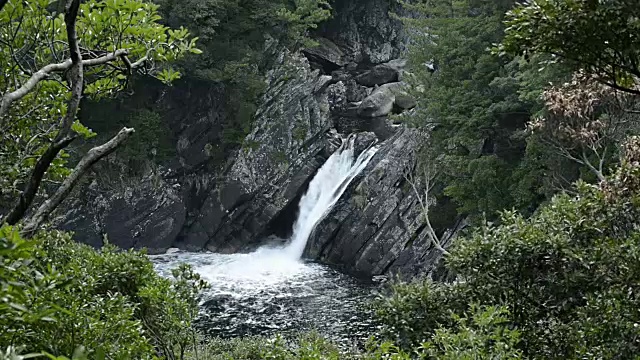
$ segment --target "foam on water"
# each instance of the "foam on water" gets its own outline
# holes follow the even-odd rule
[[[323,265],[302,261],[301,257],[309,237],[316,225],[321,221],[340,198],[350,183],[367,165],[377,150],[375,146],[366,149],[354,160],[355,137],[349,137],[341,146],[324,164],[310,183],[306,194],[301,198],[298,217],[293,228],[293,235],[285,247],[263,247],[250,254],[173,253],[152,257],[158,271],[168,276],[171,269],[182,263],[189,263],[211,286],[202,297],[201,329],[206,333],[218,336],[239,336],[259,334],[265,335],[303,329],[316,329],[332,337],[353,337],[361,327],[369,326],[366,320],[356,321],[362,313],[360,306],[369,295],[368,286]]]
[[[350,183],[367,165],[377,150],[377,147],[371,147],[362,152],[354,162],[355,137],[349,137],[335,153],[331,155],[312,180],[305,195],[301,198],[298,217],[294,225],[290,244],[284,250],[290,257],[297,259],[302,256],[308,239],[316,225],[322,220],[340,198]]]

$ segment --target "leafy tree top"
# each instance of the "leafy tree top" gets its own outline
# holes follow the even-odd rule
[[[560,59],[599,77],[601,81],[612,87],[635,94],[640,94],[640,90],[637,86],[640,75],[640,8],[636,0],[616,0],[604,1],[582,0],[528,0],[507,13],[505,37],[497,50],[502,53],[531,55],[538,53],[552,54]]]

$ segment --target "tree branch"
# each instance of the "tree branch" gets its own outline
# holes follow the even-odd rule
[[[429,193],[431,189],[431,180],[428,173],[426,168],[424,172],[425,180],[425,186],[424,201],[422,198],[420,191],[418,191],[416,183],[412,180],[410,175],[404,175],[405,179],[411,186],[417,198],[422,211],[422,213],[425,219],[425,224],[427,231],[427,236],[429,237],[430,241],[435,248],[440,251],[445,255],[449,255],[449,252],[441,246],[440,240],[432,226],[429,216]]]
[[[67,111],[62,121],[56,137],[37,162],[23,191],[17,203],[8,215],[5,221],[12,225],[17,223],[23,218],[34,199],[40,186],[42,179],[53,161],[61,150],[69,145],[74,140],[75,136],[70,135],[73,122],[75,119],[81,100],[83,88],[83,68],[82,59],[79,48],[75,26],[80,3],[80,0],[68,0],[65,9],[65,21],[67,28],[67,35],[70,47],[70,54],[72,65],[72,95],[67,107]]]
[[[640,90],[622,86],[614,82],[613,83],[608,81],[602,80],[597,80],[599,81],[603,84],[611,87],[617,90],[635,95],[640,95]]]
[[[583,164],[589,168],[597,177],[600,182],[604,181],[606,179],[605,178],[604,174],[595,167],[588,158],[586,154],[586,151],[583,149],[581,154],[583,162],[581,163]],[[602,163],[601,161],[601,165],[602,167]]]
[[[20,99],[30,93],[40,81],[45,80],[51,73],[66,71],[74,64],[70,58],[65,61],[60,63],[47,65],[35,73],[18,89],[4,95],[0,104],[0,122],[7,113],[12,103]],[[106,64],[115,61],[120,57],[125,55],[129,52],[123,48],[98,58],[82,60],[82,66],[94,66]]]
[[[76,137],[70,137],[61,141],[51,144],[37,162],[31,174],[29,181],[19,198],[17,203],[12,209],[6,217],[4,221],[10,225],[14,225],[20,221],[24,216],[30,205],[33,201],[41,184],[42,179],[44,176],[51,163],[62,149],[68,146]]]
[[[66,137],[70,131],[77,114],[82,96],[84,81],[84,71],[80,49],[78,42],[76,28],[76,22],[80,4],[80,0],[68,0],[66,7],[65,21],[67,30],[67,36],[69,44],[70,57],[72,62],[71,72],[72,94],[66,113],[56,138]]]
[[[52,197],[46,200],[36,211],[32,217],[28,220],[22,234],[28,237],[33,235],[33,234],[68,195],[73,188],[90,167],[101,159],[115,151],[130,135],[134,133],[134,129],[125,127],[116,135],[107,142],[102,145],[93,148],[87,152],[77,165],[72,172],[64,181]]]

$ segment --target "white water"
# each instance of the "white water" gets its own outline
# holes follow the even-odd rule
[[[202,254],[174,253],[152,257],[159,272],[168,276],[171,268],[182,262],[189,263],[212,286],[203,296],[203,321],[210,333],[236,336],[249,334],[268,333],[269,329],[279,330],[309,326],[322,327],[329,323],[334,327],[331,332],[339,331],[338,327],[347,327],[351,321],[343,318],[348,315],[353,316],[358,297],[354,292],[358,286],[345,276],[318,264],[300,261],[308,239],[316,225],[322,220],[341,197],[350,183],[366,166],[377,151],[377,147],[369,147],[354,160],[355,137],[350,137],[341,146],[323,165],[312,180],[306,193],[300,200],[298,217],[295,222],[289,243],[283,247],[263,247],[250,254]],[[305,325],[301,321],[310,323]]]
[[[299,259],[302,255],[308,239],[316,225],[322,220],[340,198],[350,183],[367,165],[378,149],[375,147],[371,147],[362,152],[354,162],[354,147],[355,137],[349,137],[341,146],[324,164],[310,183],[306,194],[301,198],[298,217],[294,225],[290,244],[284,250],[289,257]]]

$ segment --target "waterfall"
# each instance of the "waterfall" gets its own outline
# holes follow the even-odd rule
[[[316,225],[323,219],[340,198],[353,179],[364,169],[378,149],[376,146],[369,147],[354,160],[355,136],[351,136],[343,142],[340,147],[323,165],[312,180],[306,193],[300,200],[298,217],[295,222],[290,242],[284,250],[289,257],[299,259],[302,255],[308,239]]]

